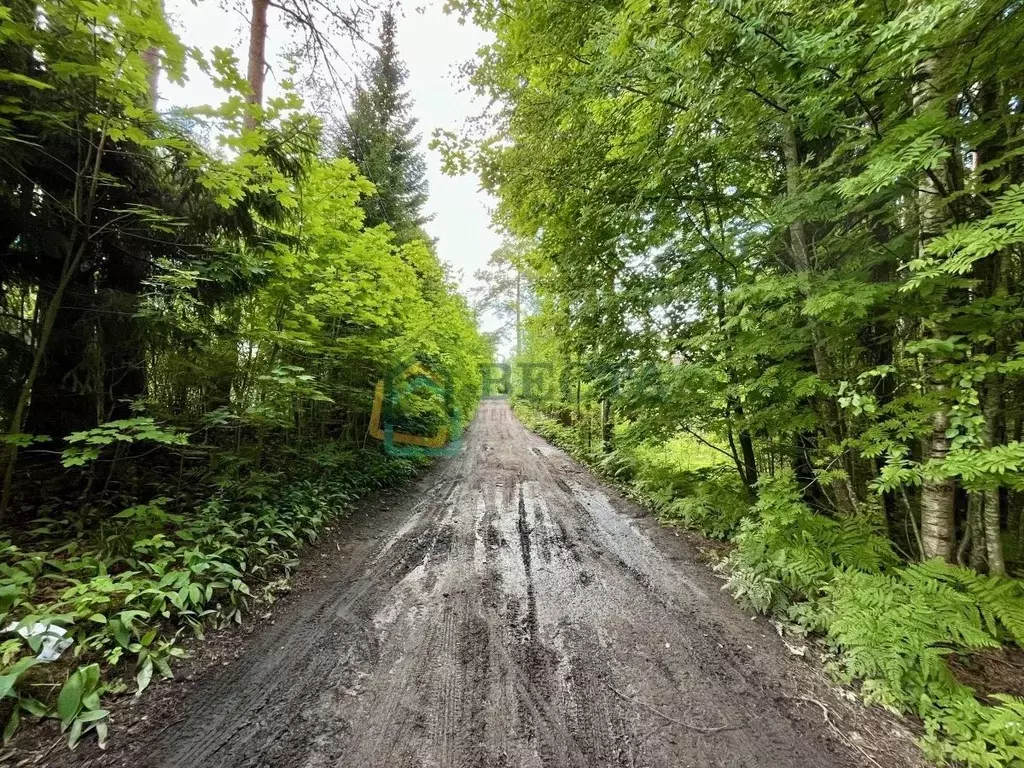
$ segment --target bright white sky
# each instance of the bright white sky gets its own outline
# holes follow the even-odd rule
[[[442,13],[443,0],[417,0],[398,9],[398,41],[400,53],[409,71],[408,89],[414,101],[413,113],[423,136],[423,150],[427,160],[430,195],[426,211],[435,217],[425,228],[436,239],[439,256],[454,267],[465,292],[474,283],[473,273],[484,266],[491,252],[500,244],[500,236],[489,227],[493,201],[479,189],[476,176],[446,177],[441,173],[439,153],[426,149],[426,144],[435,128],[457,129],[466,118],[480,113],[482,104],[458,81],[457,66],[472,57],[477,49],[488,42],[488,34],[471,24],[460,25],[455,17]],[[235,8],[226,9],[211,0],[165,0],[168,17],[184,43],[208,53],[214,46],[233,47],[244,67],[248,36],[248,17]],[[219,103],[221,95],[202,73],[193,67],[184,88],[161,82],[161,99],[169,105],[188,106]],[[290,40],[281,22],[278,11],[270,9],[267,54],[269,69],[265,96],[274,96],[277,79],[284,76],[282,52]],[[351,60],[338,67],[342,76],[348,78],[360,66],[355,51]],[[379,25],[376,20],[366,38],[375,40]],[[345,41],[336,42],[341,51],[351,50]]]

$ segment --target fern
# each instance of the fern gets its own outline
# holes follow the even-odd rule
[[[990,634],[1001,641],[1007,638],[1024,647],[1024,588],[1019,581],[983,575],[966,568],[950,566],[939,560],[934,560],[908,566],[900,571],[904,580],[919,589],[935,589],[934,585],[942,585],[953,592],[966,594],[976,606]]]
[[[1021,644],[1021,620],[1024,615],[1024,596],[1019,582],[982,575],[934,560],[901,568],[885,575],[851,571],[839,572],[825,591],[828,637],[840,652],[838,667],[842,677],[848,681],[863,679],[862,692],[866,699],[899,711],[914,710],[926,723],[925,749],[939,762],[960,761],[975,768],[1000,768],[1011,765],[1024,765],[1024,701],[1010,696],[993,694],[994,706],[977,701],[972,690],[956,681],[944,659],[950,652],[967,653],[1001,646],[1006,639]]]
[[[839,574],[826,589],[832,615],[827,636],[842,653],[840,663],[845,680],[865,679],[865,692],[869,699],[897,709],[914,708],[923,716],[920,706],[923,701],[927,711],[930,699],[951,695],[957,690],[957,684],[942,657],[955,650],[970,651],[999,647],[1000,641],[990,629],[992,616],[983,611],[978,602],[969,592],[959,590],[947,581],[929,576],[927,568],[912,566],[890,575],[849,571]]]
[[[806,600],[816,601],[837,571],[844,569],[874,573],[897,562],[886,538],[880,535],[877,516],[870,513],[839,521],[816,514],[801,501],[795,481],[791,474],[783,473],[764,482],[754,516],[743,521],[735,540],[738,546],[729,559],[731,574],[728,586],[737,597],[759,610],[779,610]],[[774,594],[769,604],[754,604],[746,595],[758,592],[765,593],[774,588]],[[766,584],[761,590],[751,589],[751,583],[760,578],[778,585]]]
[[[631,477],[631,487],[667,521],[678,522],[713,536],[732,536],[737,547],[717,568],[727,573],[726,589],[747,606],[765,614],[783,614],[808,631],[821,632],[837,652],[832,668],[848,684],[859,680],[864,699],[899,712],[915,712],[925,723],[924,749],[935,762],[981,768],[1024,767],[1024,700],[999,693],[979,702],[972,690],[957,681],[946,662],[946,656],[997,648],[1008,641],[1024,646],[1024,587],[1019,581],[988,576],[936,560],[901,567],[881,526],[881,510],[869,505],[858,515],[834,519],[816,513],[803,503],[793,475],[785,473],[763,479],[757,504],[750,508],[743,485],[714,466],[684,467],[658,447],[642,446],[635,451],[620,450],[603,457],[586,456],[606,474],[620,480]],[[516,408],[531,428],[567,449],[581,452],[572,430],[538,413]]]
[[[990,697],[996,704],[987,706],[978,701],[969,689],[963,687],[956,694],[935,703],[932,711],[925,719],[926,732],[922,742],[926,752],[931,758],[944,765],[955,763],[973,768],[1004,768],[1024,765],[1024,699],[996,693]]]
[[[678,497],[672,485],[661,485],[655,493],[655,498],[662,497],[668,500],[660,507],[661,519],[698,530],[704,535],[721,539],[729,538],[737,533],[743,520],[752,514],[746,489],[735,472],[724,473],[714,468],[687,471],[674,479],[677,484],[686,484],[686,494]]]

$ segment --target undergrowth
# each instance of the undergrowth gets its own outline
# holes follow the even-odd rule
[[[679,454],[691,440],[687,436],[662,445],[621,441],[613,453],[603,456],[584,451],[576,431],[519,402],[514,405],[517,415],[531,429],[628,487],[652,506],[664,521],[693,528],[708,536],[731,540],[735,545],[720,567],[727,576],[726,589],[750,608],[785,619],[797,630],[822,635],[835,655],[829,669],[843,682],[857,686],[866,702],[920,717],[925,728],[921,743],[927,755],[940,764],[985,768],[1024,766],[1024,699],[1004,694],[979,695],[955,678],[945,658],[954,653],[963,656],[1009,644],[1024,646],[1024,586],[1016,579],[991,577],[938,561],[904,564],[891,547],[880,510],[868,508],[853,517],[839,519],[816,513],[803,502],[793,475],[785,470],[760,481],[757,502],[751,506],[735,472],[726,466]]]
[[[29,637],[8,631],[0,645],[0,713],[4,720],[4,740],[9,740],[25,717],[57,718],[73,747],[85,732],[96,731],[102,747],[108,731],[108,711],[103,708],[103,696],[133,689],[141,695],[155,675],[171,678],[173,662],[185,654],[181,641],[190,634],[202,639],[205,629],[241,623],[255,600],[271,601],[296,563],[299,547],[315,540],[326,523],[343,515],[355,498],[410,476],[416,471],[416,461],[391,458],[375,451],[346,451],[327,447],[305,455],[296,450],[290,461],[274,471],[232,466],[209,479],[207,496],[198,499],[194,490],[176,494],[170,490],[116,512],[95,507],[39,518],[15,539],[0,539],[0,628],[15,622]],[[73,642],[55,664],[37,660],[44,638],[26,631],[37,625],[63,628]]]

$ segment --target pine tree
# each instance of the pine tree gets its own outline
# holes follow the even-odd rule
[[[410,114],[412,101],[404,88],[407,72],[398,55],[396,40],[396,22],[392,10],[383,12],[379,44],[376,55],[364,70],[364,82],[357,85],[352,106],[340,131],[337,153],[353,160],[362,172],[376,187],[376,193],[362,201],[368,227],[388,222],[403,240],[420,236],[420,227],[427,221],[421,210],[427,198],[427,188],[425,160],[419,150],[420,135],[413,133],[417,122]]]

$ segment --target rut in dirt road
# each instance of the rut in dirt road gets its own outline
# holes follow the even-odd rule
[[[587,470],[521,427],[503,401],[485,402],[458,456],[440,463],[379,538],[354,542],[324,566],[323,587],[293,601],[267,626],[247,640],[240,659],[201,678],[185,702],[187,717],[156,735],[131,761],[136,765],[191,768],[195,766],[381,767],[430,766],[730,766],[854,766],[868,763],[833,737],[814,707],[797,706],[796,661],[727,597],[680,539],[639,526],[636,509],[602,486]]]

